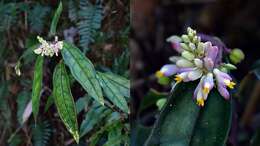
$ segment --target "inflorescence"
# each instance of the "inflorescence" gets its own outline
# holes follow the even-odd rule
[[[193,96],[199,106],[204,106],[204,101],[207,99],[208,95],[214,86],[216,86],[219,92],[225,99],[229,99],[230,95],[227,88],[233,89],[235,85],[230,76],[225,71],[229,69],[234,69],[236,68],[233,64],[219,63],[216,62],[217,57],[220,50],[217,46],[213,46],[211,42],[207,41],[208,42],[202,42],[200,37],[197,35],[196,31],[189,27],[187,30],[187,34],[185,34],[180,37],[176,36],[171,36],[166,40],[171,43],[173,47],[177,52],[181,54],[181,56],[174,56],[173,60],[175,64],[167,64],[163,66],[160,70],[156,72],[156,76],[160,78],[161,77],[169,77],[175,75],[175,79],[176,83],[194,81],[200,79],[200,81],[195,90]]]

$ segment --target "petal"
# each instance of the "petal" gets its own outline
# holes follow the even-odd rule
[[[193,70],[195,69],[193,68],[178,68],[177,73],[188,72],[192,71]]]
[[[212,46],[212,44],[211,43],[207,43],[205,50],[206,48],[206,57],[211,58],[214,63],[216,58],[217,57],[218,51],[219,50],[217,46]]]
[[[210,87],[210,91],[214,86],[213,74],[212,73],[208,73],[205,78],[203,82],[203,85],[204,87],[206,83],[208,83]]]
[[[168,64],[166,65],[164,65],[160,70],[161,73],[163,73],[163,75],[168,77],[169,76],[176,74],[178,70],[178,67],[176,65]]]
[[[218,90],[221,95],[222,95],[227,101],[230,97],[228,90],[224,87],[226,86],[218,85]]]
[[[199,92],[200,88],[202,88],[202,84],[205,77],[206,76],[202,76],[202,77],[199,83],[194,91],[193,98],[197,98],[198,90]]]
[[[220,80],[220,81],[225,79],[232,80],[232,78],[226,73],[222,72],[218,69],[214,69],[213,72],[218,80]]]
[[[214,63],[212,59],[207,57],[205,58],[204,59],[204,65],[207,69],[208,70],[212,70],[214,66]]]
[[[185,67],[183,68],[188,67],[194,67],[194,64],[191,62],[183,58],[183,59],[178,60],[176,63],[177,66],[180,67]]]
[[[188,77],[187,81],[193,81],[199,79],[202,75],[202,71],[200,69],[195,69],[197,70],[190,71],[188,74],[188,76],[187,79]]]

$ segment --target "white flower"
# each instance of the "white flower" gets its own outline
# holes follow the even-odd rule
[[[63,46],[63,42],[62,41],[58,41],[58,37],[56,35],[55,40],[56,41],[52,42],[48,43],[48,42],[39,36],[37,36],[38,41],[42,44],[36,49],[34,51],[35,54],[41,54],[43,56],[48,56],[52,57],[55,54],[57,57],[58,55],[59,50],[61,50]]]

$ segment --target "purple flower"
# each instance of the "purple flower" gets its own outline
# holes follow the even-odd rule
[[[173,75],[177,73],[178,69],[179,68],[175,65],[169,64],[165,65],[160,69],[160,70],[156,72],[156,76],[159,78],[163,76],[164,76],[168,77]]]
[[[198,105],[200,106],[204,106],[204,102],[207,98],[210,91],[214,86],[213,75],[212,73],[208,73],[208,74],[203,76],[200,81],[194,92],[193,97],[194,98],[195,98]]]
[[[182,49],[180,44],[182,40],[181,39],[180,37],[176,36],[172,36],[168,38],[167,39],[166,41],[171,43],[172,48],[176,50],[174,51],[178,51],[176,52],[180,53],[184,50]]]
[[[229,93],[227,89],[225,88],[230,87],[228,88],[233,89],[235,85],[235,84],[236,83],[232,82],[232,78],[226,73],[222,72],[218,69],[214,69],[213,72],[216,78],[218,90],[222,96],[226,99],[229,99]]]

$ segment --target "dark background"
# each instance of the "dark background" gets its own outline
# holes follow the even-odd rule
[[[238,70],[231,72],[239,83],[250,70],[251,66],[256,60],[260,58],[259,46],[260,40],[260,15],[259,11],[260,7],[260,1],[256,0],[179,0],[133,0],[131,8],[132,18],[131,17],[132,32],[130,38],[131,57],[132,97],[132,125],[137,121],[142,121],[142,125],[151,126],[155,119],[153,109],[145,112],[147,114],[137,115],[140,105],[140,103],[150,88],[154,88],[160,91],[169,91],[169,87],[163,87],[157,84],[154,76],[152,75],[163,65],[169,62],[168,57],[177,54],[171,47],[170,44],[165,41],[168,36],[175,35],[179,35],[183,34],[188,26],[190,26],[198,32],[219,37],[230,49],[239,48],[245,53],[245,60],[241,63],[237,65]],[[247,145],[249,140],[245,142],[240,142],[238,134],[234,136],[236,140],[230,140],[228,141],[234,145]],[[238,103],[236,112],[240,117],[243,112],[246,102]],[[254,126],[249,126],[250,128],[242,127],[240,133],[246,130],[246,134],[250,135]]]

